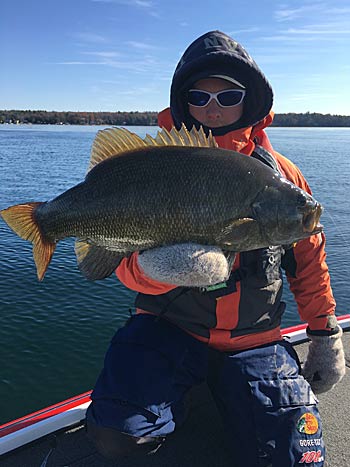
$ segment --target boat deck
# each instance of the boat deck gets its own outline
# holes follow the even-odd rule
[[[190,409],[187,421],[181,428],[168,438],[164,446],[154,455],[140,458],[122,459],[116,463],[104,460],[97,452],[86,437],[83,425],[77,426],[73,429],[52,435],[3,456],[0,460],[1,467],[107,467],[115,466],[122,467],[192,467],[196,466],[207,467],[233,467],[232,458],[228,455],[224,440],[223,429],[220,419],[207,387],[203,385],[193,389],[190,395]],[[349,465],[350,453],[350,396],[349,392],[350,384],[350,334],[349,330],[344,333],[344,344],[347,362],[347,373],[341,383],[332,391],[319,395],[319,408],[322,416],[324,437],[327,448],[327,459],[325,465],[329,467],[345,467]],[[304,343],[295,345],[302,362],[305,358],[307,345]]]

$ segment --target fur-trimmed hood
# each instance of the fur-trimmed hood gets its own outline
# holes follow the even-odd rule
[[[196,39],[185,51],[176,68],[171,85],[170,106],[172,115],[175,125],[179,128],[182,122],[190,129],[194,124],[198,129],[200,123],[189,114],[186,94],[195,82],[211,75],[221,75],[230,77],[242,83],[246,90],[246,95],[244,101],[244,109],[242,117],[234,124],[219,128],[212,129],[213,134],[219,136],[236,129],[252,126],[268,115],[271,109],[273,101],[273,93],[270,84],[255,62],[240,44],[225,34],[219,31],[211,31]]]

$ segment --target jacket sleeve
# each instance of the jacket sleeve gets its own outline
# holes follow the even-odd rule
[[[295,298],[300,316],[302,320],[307,322],[311,330],[317,330],[328,329],[328,316],[334,314],[336,305],[331,288],[329,271],[326,261],[325,245],[326,241],[324,233],[320,233],[298,242],[291,250],[287,250],[284,260],[284,266],[286,270],[286,276],[291,290]],[[287,159],[275,152],[277,160],[287,179],[304,190],[311,194],[311,191],[305,179],[298,168]]]
[[[119,280],[128,288],[137,292],[152,295],[159,295],[168,292],[177,287],[174,285],[158,282],[148,277],[142,270],[139,265],[137,260],[139,253],[137,251],[127,258],[123,259],[116,270],[116,274]]]

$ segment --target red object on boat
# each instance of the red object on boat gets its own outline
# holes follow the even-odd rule
[[[84,420],[86,410],[91,401],[90,396],[92,391],[89,391],[76,396],[12,421],[0,426],[0,455],[4,454],[42,437],[61,429],[71,427]],[[306,323],[285,328],[282,331],[282,335],[292,343],[299,343],[307,340],[306,329]],[[339,325],[345,329],[350,327],[350,314],[337,317]]]

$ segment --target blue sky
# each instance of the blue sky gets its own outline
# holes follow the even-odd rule
[[[1,36],[0,59],[1,66],[0,109],[29,109],[87,111],[103,111],[160,110],[168,105],[170,83],[175,66],[186,47],[198,36],[210,30],[219,29],[241,42],[258,64],[272,84],[275,94],[274,112],[314,112],[350,115],[350,4],[348,0],[325,1],[309,0],[277,1],[264,0],[239,1],[227,0],[211,2],[192,0],[19,0],[13,1],[0,0],[0,26]]]

